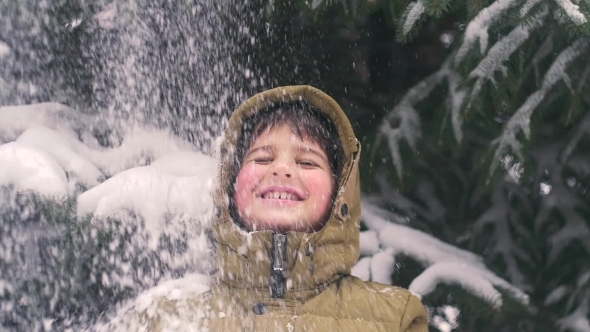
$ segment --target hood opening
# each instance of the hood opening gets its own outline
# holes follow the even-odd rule
[[[266,129],[272,130],[282,125],[287,125],[295,135],[301,139],[308,139],[319,145],[327,155],[331,171],[333,184],[331,204],[333,208],[337,195],[344,165],[345,153],[336,126],[332,120],[321,111],[305,100],[272,103],[242,121],[242,125],[236,136],[237,137],[231,165],[229,167],[229,172],[226,183],[229,202],[229,212],[232,220],[242,231],[248,231],[238,214],[234,199],[235,189],[235,182],[246,154],[250,147]],[[329,213],[322,222],[324,225],[329,218]]]

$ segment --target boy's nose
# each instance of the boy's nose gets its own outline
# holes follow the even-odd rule
[[[289,173],[285,173],[273,172],[273,175],[276,176],[284,175],[284,177],[289,178],[291,178],[291,174]]]
[[[282,164],[278,164],[280,165],[276,165],[272,171],[272,175],[274,176],[281,177],[291,178],[293,173],[292,172],[290,168],[286,165]]]

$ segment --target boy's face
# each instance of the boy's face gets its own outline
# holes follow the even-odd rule
[[[307,232],[318,230],[322,227],[331,207],[333,180],[327,155],[319,145],[306,138],[302,140],[285,124],[265,130],[252,144],[245,156],[244,161],[236,179],[234,196],[238,213],[248,230],[302,231]]]

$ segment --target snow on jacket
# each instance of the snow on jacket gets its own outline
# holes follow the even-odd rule
[[[360,192],[358,167],[360,147],[348,119],[337,103],[322,91],[309,86],[290,86],[272,89],[253,96],[241,105],[231,117],[220,146],[220,163],[214,199],[216,209],[213,224],[218,271],[209,292],[183,304],[183,309],[173,300],[164,300],[159,303],[156,311],[149,314],[145,325],[149,331],[189,330],[230,331],[364,331],[427,332],[427,317],[424,307],[418,298],[405,289],[372,282],[365,282],[351,275],[351,269],[359,257]],[[275,102],[294,101],[304,99],[321,111],[335,123],[346,157],[339,184],[339,190],[328,221],[321,230],[313,233],[288,232],[285,237],[279,237],[271,231],[244,232],[230,218],[227,195],[230,170],[237,139],[241,134],[243,120]],[[271,263],[281,274],[281,278],[271,277]],[[279,288],[282,298],[270,293]],[[285,259],[277,263],[282,252]],[[277,247],[285,250],[277,254]]]

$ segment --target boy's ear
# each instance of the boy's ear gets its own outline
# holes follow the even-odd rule
[[[357,151],[352,154],[344,169],[348,171],[345,176],[336,199],[334,208],[335,210],[335,216],[342,221],[346,221],[352,217],[356,219],[360,218],[360,186],[359,171],[358,171],[361,148],[360,144],[357,140]]]

